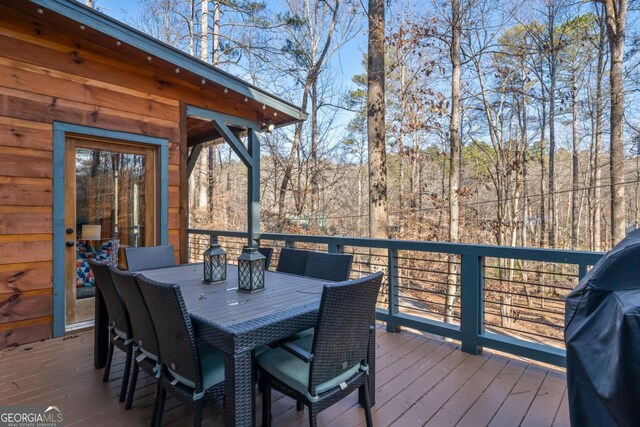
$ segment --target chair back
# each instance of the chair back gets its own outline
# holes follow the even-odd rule
[[[286,273],[301,275],[305,274],[307,259],[309,251],[290,248],[281,248],[280,254],[276,271]]]
[[[265,258],[265,270],[268,270],[274,250],[270,247],[259,247],[258,249],[259,253],[263,255]]]
[[[159,349],[154,325],[141,292],[135,279],[135,274],[114,268],[111,268],[110,272],[115,286],[123,300],[130,318],[132,333],[134,340],[147,356],[151,355],[155,356],[156,362],[159,357]]]
[[[173,245],[167,245],[165,246],[133,247],[128,247],[124,249],[127,268],[130,271],[136,271],[156,269],[175,266],[175,257]]]
[[[162,364],[170,372],[173,377],[179,376],[195,384],[195,392],[202,392],[203,384],[200,357],[196,345],[196,341],[190,317],[187,311],[179,285],[173,284],[167,284],[154,281],[141,274],[135,275],[135,277],[155,327]]]
[[[305,271],[304,275],[310,277],[331,281],[338,282],[349,280],[353,258],[353,254],[341,254],[318,252],[309,252]]]
[[[90,268],[94,275],[96,285],[103,297],[111,325],[116,328],[119,332],[126,334],[128,339],[132,336],[131,326],[129,316],[121,295],[119,293],[114,283],[109,270],[109,265],[98,262],[90,258],[88,261]]]
[[[317,386],[338,376],[357,365],[361,363],[368,363],[368,350],[370,327],[374,321],[375,309],[378,293],[382,282],[383,272],[378,272],[371,275],[351,281],[326,285],[323,290],[318,317],[318,322],[315,328],[312,350],[314,358],[310,365],[309,380],[309,391],[311,395],[315,395]]]

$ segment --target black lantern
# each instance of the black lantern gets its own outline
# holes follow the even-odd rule
[[[204,282],[210,283],[222,281],[226,280],[227,260],[227,254],[218,243],[212,243],[208,249],[203,253],[204,261]]]
[[[265,257],[258,251],[256,247],[251,247],[245,246],[242,253],[238,259],[238,291],[251,292],[259,291],[264,289],[264,277]]]

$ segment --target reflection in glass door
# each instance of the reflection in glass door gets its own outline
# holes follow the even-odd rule
[[[122,264],[121,249],[125,247],[154,245],[155,217],[154,195],[155,187],[155,153],[153,148],[70,137],[67,142],[66,190],[67,263],[67,325],[93,319],[95,287],[95,281],[88,264],[89,259]]]
[[[118,239],[123,246],[144,246],[145,222],[145,170],[146,156],[138,154],[111,152],[103,150],[84,148],[77,148],[76,155],[76,228],[79,240],[87,240],[82,235],[82,226],[86,224],[99,226],[100,239]]]

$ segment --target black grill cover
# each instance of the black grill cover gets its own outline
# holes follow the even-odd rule
[[[571,423],[573,427],[592,426],[640,426],[640,229],[630,234],[599,261],[566,298],[565,315],[565,340],[566,346],[568,393]]]

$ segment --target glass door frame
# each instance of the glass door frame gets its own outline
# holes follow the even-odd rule
[[[66,328],[66,243],[68,235],[65,227],[67,223],[65,177],[67,164],[67,138],[74,137],[89,139],[101,139],[123,144],[149,146],[157,148],[156,156],[155,195],[155,244],[168,245],[168,151],[169,143],[168,139],[117,131],[113,131],[85,126],[58,122],[53,122],[53,129],[53,221],[54,225],[53,248],[53,337],[64,336]],[[75,155],[73,161],[75,167]]]

